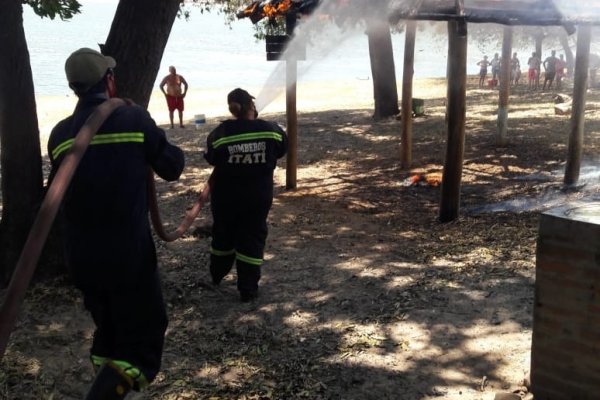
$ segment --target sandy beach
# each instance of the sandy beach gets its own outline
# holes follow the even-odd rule
[[[373,94],[372,81],[368,79],[356,79],[351,81],[299,83],[297,87],[297,105],[298,113],[337,109],[339,110],[373,108]],[[216,90],[204,90],[200,88],[191,87],[185,99],[184,123],[189,127],[194,125],[194,115],[199,114],[204,114],[209,124],[227,116],[226,96],[230,89]],[[71,114],[77,101],[75,95],[61,96],[41,96],[36,98],[41,140],[42,153],[46,154],[46,144],[50,131],[57,122]],[[413,92],[413,96],[427,99],[442,97],[445,92],[445,86],[439,85],[440,79],[420,79],[415,81]],[[158,124],[167,129],[169,123],[168,114],[164,97],[158,89],[153,91],[149,104],[148,110]],[[278,93],[274,100],[261,110],[262,115],[285,112],[285,93],[283,88],[273,88],[274,92]],[[263,87],[255,86],[248,86],[244,88],[257,98]],[[399,96],[402,88],[398,86]],[[257,103],[262,99],[258,98]]]

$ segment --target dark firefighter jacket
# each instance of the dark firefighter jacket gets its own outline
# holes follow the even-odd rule
[[[210,133],[207,139],[207,150],[204,158],[215,167],[213,172],[211,194],[237,193],[246,196],[256,193],[262,194],[266,198],[272,198],[273,172],[278,158],[282,157],[287,152],[287,136],[281,127],[274,123],[259,119],[255,120],[225,120]]]
[[[106,120],[92,140],[81,161],[65,195],[63,206],[64,225],[66,232],[66,258],[75,282],[79,285],[128,283],[156,268],[156,254],[148,220],[147,171],[148,165],[162,178],[168,181],[178,180],[184,166],[184,156],[181,150],[167,141],[164,131],[157,126],[146,110],[134,105],[118,107]],[[87,118],[106,97],[98,95],[80,98],[73,115],[58,123],[52,132],[47,145],[52,167],[49,179],[51,181],[78,132]]]

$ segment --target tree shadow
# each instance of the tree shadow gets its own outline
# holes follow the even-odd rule
[[[510,118],[509,145],[500,148],[495,145],[495,123],[486,107],[472,113],[467,129],[460,218],[444,225],[437,221],[440,187],[406,185],[406,178],[417,173],[441,173],[445,155],[444,102],[439,98],[426,102],[427,117],[414,119],[413,166],[409,171],[400,167],[400,121],[372,121],[369,110],[329,111],[299,114],[298,189],[285,191],[285,169],[276,170],[276,196],[269,220],[270,231],[259,300],[250,304],[239,303],[234,274],[228,276],[217,291],[207,286],[209,236],[189,234],[174,243],[157,242],[165,295],[171,321],[167,335],[162,372],[142,399],[380,399],[481,398],[485,392],[516,388],[528,365],[531,330],[536,238],[539,211],[496,210],[484,206],[554,190],[558,179],[551,173],[564,163],[568,120],[546,115],[550,103],[532,102],[533,95],[522,94],[523,110],[537,110],[542,116]],[[91,327],[75,291],[52,282],[30,294],[0,372],[0,381],[8,390],[8,398],[81,398],[93,376],[85,358]],[[170,227],[174,227],[211,172],[201,154],[210,125],[201,131],[171,132],[171,138],[185,149],[188,160],[182,181],[175,183],[158,182],[159,200]],[[586,154],[596,154],[600,142],[598,119],[595,110],[587,123]],[[210,225],[210,211],[205,207],[195,227]],[[483,93],[479,101],[494,102],[494,97]],[[265,117],[285,123],[284,114]]]

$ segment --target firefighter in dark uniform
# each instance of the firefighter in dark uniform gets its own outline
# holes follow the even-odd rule
[[[147,111],[137,105],[125,105],[116,109],[103,124],[87,149],[73,177],[64,199],[63,208],[67,262],[74,282],[82,292],[86,309],[90,312],[96,326],[91,349],[91,359],[97,373],[86,399],[123,399],[130,390],[141,390],[154,379],[160,368],[167,317],[158,274],[156,254],[148,220],[147,171],[149,165],[164,180],[173,181],[178,179],[184,167],[184,156],[181,150],[167,141],[164,131],[158,127]],[[102,103],[116,93],[112,69],[116,66],[115,60],[91,49],[83,48],[71,54],[65,64],[66,75],[70,86],[79,98],[73,114],[56,125],[49,138],[48,151],[52,167],[49,182],[53,179],[76,135],[90,114]]]
[[[237,285],[242,302],[251,301],[257,296],[267,232],[267,217],[272,204],[273,194],[273,174],[277,160],[285,154],[287,149],[287,137],[283,129],[275,123],[256,118],[258,114],[252,96],[246,91],[238,88],[230,92],[227,98],[229,110],[235,118],[224,121],[208,135],[205,158],[214,168],[211,178],[211,206],[213,221],[210,268],[213,284],[218,285],[231,270],[235,261],[237,273]]]

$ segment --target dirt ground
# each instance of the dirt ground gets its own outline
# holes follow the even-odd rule
[[[234,274],[227,277],[218,292],[207,285],[210,214],[206,206],[189,233],[173,243],[156,242],[170,320],[161,372],[149,390],[133,399],[255,399],[493,399],[495,392],[508,391],[527,397],[522,381],[529,368],[536,242],[539,213],[573,199],[598,199],[598,175],[578,191],[563,191],[562,177],[570,128],[570,117],[554,114],[554,92],[528,92],[521,86],[512,92],[507,146],[496,146],[497,90],[478,89],[475,80],[469,83],[465,153],[459,218],[452,223],[438,223],[440,187],[435,185],[441,174],[446,152],[443,97],[425,97],[425,116],[414,119],[413,169],[400,168],[400,120],[372,121],[370,109],[334,110],[299,114],[298,190],[285,190],[285,159],[276,171],[276,195],[269,219],[269,234],[259,300],[251,304],[239,303]],[[93,328],[77,292],[60,279],[30,288],[0,370],[0,399],[81,399],[94,376],[87,355]],[[157,182],[163,219],[175,227],[211,172],[201,155],[207,133],[218,121],[210,119],[203,129],[168,130],[169,137],[187,151],[187,168],[179,183]],[[600,92],[591,89],[587,102],[584,166],[597,161],[600,145]],[[285,115],[264,115],[285,125]],[[418,174],[426,179],[412,186],[411,178]]]

